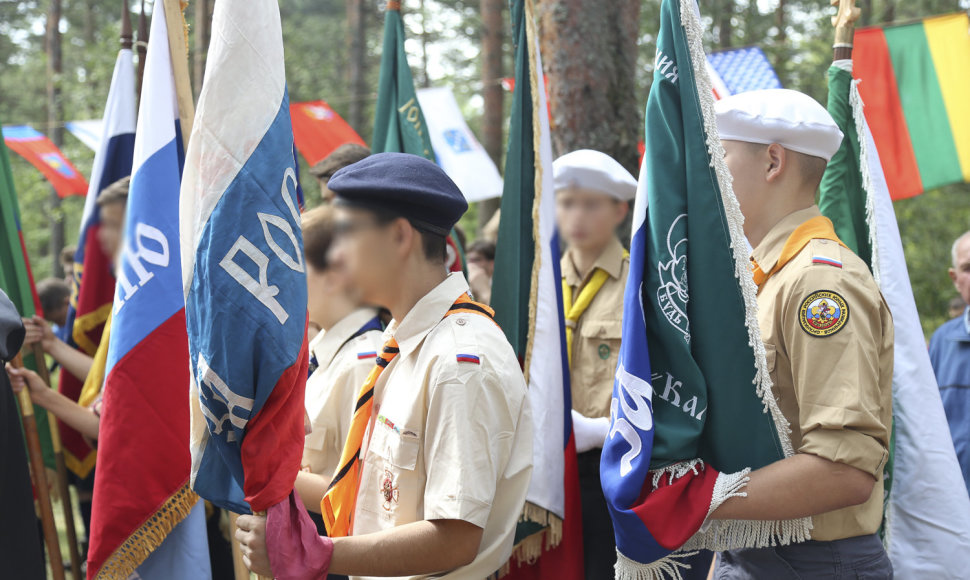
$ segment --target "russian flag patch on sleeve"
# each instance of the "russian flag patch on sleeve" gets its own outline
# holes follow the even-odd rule
[[[822,264],[831,266],[836,267],[841,269],[843,266],[841,261],[832,258],[817,256],[812,258],[812,264]]]
[[[464,362],[476,364],[480,364],[480,357],[475,355],[467,354],[457,354],[456,357],[458,362]]]

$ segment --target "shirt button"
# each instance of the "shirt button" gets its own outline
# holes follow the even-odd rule
[[[456,320],[456,324],[460,325],[458,326],[463,326],[467,323],[466,319],[462,318],[460,318]]]

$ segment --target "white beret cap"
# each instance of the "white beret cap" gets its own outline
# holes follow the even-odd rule
[[[811,97],[797,91],[785,89],[767,89],[736,94],[717,101],[715,105],[719,135],[722,140],[732,140],[762,144],[776,143],[788,149],[808,155],[822,158],[828,161],[838,150],[843,138],[843,134],[827,110]]]
[[[637,180],[621,165],[611,157],[599,151],[582,149],[564,155],[553,161],[554,187],[556,191],[569,188],[585,189],[598,191],[622,201],[630,201],[636,196]]]

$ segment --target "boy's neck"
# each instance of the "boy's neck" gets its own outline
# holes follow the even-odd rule
[[[582,279],[587,278],[591,272],[595,264],[600,258],[613,239],[609,237],[604,243],[593,246],[580,247],[574,246],[570,248],[572,256],[573,262]]]
[[[359,301],[343,295],[333,295],[328,298],[328,303],[326,309],[318,315],[319,319],[314,321],[320,325],[321,329],[327,331],[360,307]]]
[[[388,309],[396,321],[401,322],[415,305],[449,276],[444,264],[433,264],[422,260],[411,268],[403,268],[404,273],[395,285],[393,298],[385,301]]]

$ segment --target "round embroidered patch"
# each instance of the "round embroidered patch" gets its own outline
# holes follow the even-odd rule
[[[799,313],[799,322],[802,329],[807,333],[813,336],[820,337],[830,336],[841,330],[847,322],[849,315],[849,306],[841,295],[833,291],[821,290],[812,293],[802,302]]]
[[[611,353],[611,350],[609,346],[605,344],[601,344],[598,348],[598,354],[601,359],[604,360],[608,359]]]

